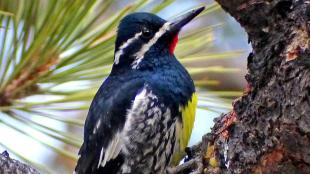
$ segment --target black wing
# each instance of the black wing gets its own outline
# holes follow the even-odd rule
[[[84,142],[79,152],[80,156],[75,171],[76,174],[93,174],[97,173],[104,174],[112,174],[116,173],[123,162],[123,158],[121,153],[117,154],[109,154],[111,150],[107,149],[110,143],[115,143],[115,135],[122,130],[126,119],[126,113],[129,108],[136,95],[143,86],[142,80],[136,79],[121,82],[115,79],[108,78],[99,89],[91,104],[85,124],[84,131]],[[109,161],[102,161],[106,157]]]

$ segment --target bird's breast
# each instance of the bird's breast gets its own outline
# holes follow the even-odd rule
[[[173,115],[171,109],[161,102],[159,98],[150,90],[143,89],[136,97],[130,110],[128,110],[126,121],[124,128],[124,146],[123,153],[125,154],[126,158],[123,168],[127,172],[150,170],[143,173],[163,173],[163,171],[169,164],[176,145],[176,127],[177,117]],[[139,164],[134,166],[131,164]]]

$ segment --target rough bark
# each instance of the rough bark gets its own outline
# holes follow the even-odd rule
[[[258,174],[310,174],[310,52],[309,47],[310,41],[309,37],[310,31],[310,1],[304,0],[216,0],[222,7],[226,11],[235,18],[248,33],[249,40],[254,50],[248,55],[248,73],[246,77],[248,84],[243,96],[233,103],[233,111],[216,119],[212,132],[203,138],[200,152],[195,154],[193,159],[202,159],[205,169],[196,169],[195,173],[247,174],[251,173]]]
[[[26,164],[24,164],[16,160],[10,158],[8,152],[4,151],[4,152],[0,154],[0,174],[39,174],[39,172],[30,166]]]
[[[233,111],[217,119],[211,134],[207,135],[208,139],[208,145],[202,147],[205,173],[251,173],[260,174],[264,173],[295,174],[310,173],[310,52],[309,48],[310,20],[310,1],[302,0],[217,0],[224,10],[234,17],[248,33],[249,40],[254,50],[248,55],[248,73],[246,77],[248,85],[243,96],[233,103]]]

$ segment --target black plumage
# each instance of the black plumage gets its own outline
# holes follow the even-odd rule
[[[182,65],[178,62],[173,53],[169,52],[169,46],[180,30],[166,30],[153,45],[149,44],[158,34],[167,22],[164,20],[152,14],[146,13],[134,13],[124,18],[121,22],[119,26],[115,47],[115,56],[120,55],[114,64],[110,74],[101,86],[93,100],[86,119],[84,131],[84,142],[79,152],[80,157],[75,170],[76,174],[88,174],[145,173],[161,173],[162,169],[166,168],[170,161],[176,142],[176,122],[182,122],[179,106],[185,106],[195,91],[192,79]],[[142,59],[134,67],[133,62],[137,61],[137,55],[147,44],[151,45],[143,55]],[[156,163],[161,160],[164,161],[161,168]],[[114,152],[111,156],[107,159],[108,153]],[[115,143],[115,147],[110,147],[111,143]],[[138,100],[140,94],[143,101]],[[141,104],[135,107],[135,104]],[[130,123],[129,127],[126,123]],[[159,137],[159,141],[155,139]]]

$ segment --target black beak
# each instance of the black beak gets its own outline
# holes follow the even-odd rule
[[[180,16],[170,22],[171,23],[170,27],[170,31],[174,33],[175,32],[179,32],[183,26],[184,26],[188,23],[194,18],[202,12],[205,8],[206,7],[198,7],[200,8],[194,9],[192,10],[183,15]]]

